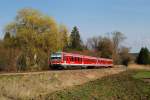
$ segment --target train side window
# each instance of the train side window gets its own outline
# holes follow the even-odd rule
[[[80,58],[78,56],[78,62],[80,62]]]
[[[72,61],[72,57],[70,57],[70,61]]]
[[[73,61],[73,57],[71,57],[71,61]]]
[[[69,57],[70,61],[72,61],[72,57],[71,56]]]
[[[74,61],[76,62],[77,61],[77,57],[74,57]]]
[[[78,57],[76,57],[76,62],[78,62]]]
[[[98,63],[100,63],[100,60],[98,60]]]
[[[76,57],[74,57],[74,61],[76,62]]]
[[[102,65],[103,64],[103,60],[101,60]]]
[[[78,58],[76,56],[75,59],[76,63],[78,60]]]
[[[66,61],[70,61],[70,57],[66,56]]]
[[[80,58],[81,64],[82,62],[82,58]]]
[[[102,64],[102,60],[100,60],[100,64]]]
[[[66,56],[66,61],[70,61],[70,57],[68,56]]]
[[[78,57],[76,57],[76,62],[78,62]]]
[[[78,56],[78,62],[80,62],[80,58]]]

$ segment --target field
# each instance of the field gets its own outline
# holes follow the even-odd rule
[[[73,100],[107,100],[115,100],[119,99],[130,100],[146,100],[150,99],[150,70],[130,68],[127,69],[123,67],[117,67],[115,68],[98,69],[80,70],[73,70],[51,71],[43,72],[21,73],[15,73],[1,74],[0,77],[0,100],[26,100],[30,99],[35,100]]]
[[[75,70],[69,70],[55,71],[39,72],[21,73],[11,73],[1,74],[0,77],[0,100],[19,100],[36,99],[40,99],[41,97],[45,97],[46,95],[54,92],[60,90],[77,85],[79,85],[83,84],[92,80],[95,80],[103,77],[106,76],[119,73],[125,70],[124,68],[107,68],[105,69],[93,69]]]
[[[150,78],[150,71],[137,71],[129,70],[131,71],[122,72],[122,73],[110,76],[107,76],[101,79],[95,80],[97,81],[92,81],[80,86],[76,86],[72,88],[60,91],[47,95],[47,98],[45,99],[62,100],[83,100],[150,100],[150,82],[144,82],[143,78]]]

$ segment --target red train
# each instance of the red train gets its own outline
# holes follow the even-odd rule
[[[106,67],[112,67],[113,65],[113,61],[112,59],[100,58],[88,56],[77,54],[62,52],[57,52],[52,54],[51,54],[49,63],[52,68],[57,69],[64,69],[62,68],[66,69],[72,67],[90,68]]]

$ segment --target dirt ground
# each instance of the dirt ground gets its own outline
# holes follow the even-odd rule
[[[13,73],[1,74],[0,77],[0,90],[1,88],[0,95],[0,99],[5,99],[3,100],[12,99],[29,99],[34,98],[38,96],[53,92],[58,90],[74,86],[75,85],[80,85],[89,81],[95,80],[99,78],[101,78],[105,76],[119,73],[126,70],[126,68],[122,67],[117,67],[113,68],[109,68],[97,69],[92,69],[74,70],[68,70],[52,71],[40,72],[22,73]]]

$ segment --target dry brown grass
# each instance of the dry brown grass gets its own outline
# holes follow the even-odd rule
[[[18,99],[22,99],[27,100],[25,99],[39,98],[40,100],[40,96],[42,96],[49,93],[75,85],[79,85],[89,81],[97,79],[102,77],[105,76],[118,73],[123,71],[126,69],[122,68],[109,68],[105,69],[99,69],[81,70],[73,70],[57,71],[39,72],[30,73],[14,74],[4,74],[0,75],[0,100]]]
[[[150,65],[141,65],[135,64],[131,64],[127,67],[130,69],[141,69],[150,70]]]

